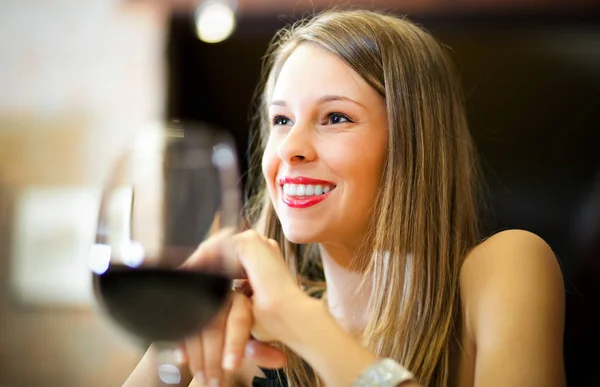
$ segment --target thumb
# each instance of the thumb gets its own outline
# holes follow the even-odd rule
[[[250,282],[255,298],[262,299],[272,298],[277,295],[284,293],[289,289],[295,289],[299,291],[298,285],[296,280],[292,275],[284,260],[280,250],[263,237],[254,231],[249,231],[236,235],[235,248],[235,254],[237,259],[243,268]]]
[[[236,259],[226,259],[232,255],[230,251],[232,247],[235,230],[231,229],[224,229],[216,233],[199,245],[198,247],[184,263],[179,267],[183,269],[200,270],[215,272],[222,272],[233,278],[239,278],[242,271],[240,262]]]

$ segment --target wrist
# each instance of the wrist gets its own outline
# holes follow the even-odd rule
[[[337,322],[322,301],[309,298],[304,302],[295,306],[288,314],[290,323],[297,329],[288,341],[284,341],[284,344],[301,357],[311,366],[327,385],[351,386],[363,371],[376,361],[376,357],[355,338],[339,326]]]
[[[299,352],[307,345],[312,342],[311,335],[315,329],[319,329],[322,323],[326,321],[327,315],[327,311],[322,301],[315,299],[303,294],[303,296],[295,299],[291,302],[287,303],[283,312],[284,320],[284,325],[288,328],[285,336],[280,338],[280,341],[292,350],[302,356],[303,354]]]

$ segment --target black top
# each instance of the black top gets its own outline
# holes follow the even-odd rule
[[[266,377],[267,378],[255,377],[253,381],[252,387],[288,387],[286,375],[282,370],[278,370],[262,369]]]

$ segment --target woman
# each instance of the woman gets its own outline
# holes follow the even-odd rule
[[[260,140],[254,154],[262,158],[261,186],[248,218],[255,230],[237,234],[222,232],[204,242],[187,264],[191,268],[225,261],[235,274],[244,269],[253,292],[252,298],[236,293],[231,307],[202,332],[186,341],[186,357],[197,383],[214,386],[226,383],[226,373],[244,385],[254,385],[335,386],[369,385],[436,386],[565,386],[562,355],[564,296],[561,272],[551,249],[538,237],[522,230],[506,230],[483,241],[478,240],[476,202],[476,167],[457,80],[446,54],[430,35],[406,20],[367,11],[327,12],[279,34],[270,49],[260,103]],[[373,374],[386,367],[382,359],[389,358],[398,378],[376,384]],[[322,298],[308,293],[318,287],[319,264],[327,286]],[[278,378],[267,385],[264,377]],[[280,346],[270,346],[266,341],[276,341]],[[279,369],[277,377],[269,369]]]

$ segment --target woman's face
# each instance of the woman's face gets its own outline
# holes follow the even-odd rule
[[[262,163],[263,172],[272,202],[287,238],[294,243],[322,243],[354,249],[361,242],[369,223],[369,217],[379,189],[387,145],[387,119],[384,99],[341,59],[316,44],[304,43],[295,49],[284,64],[275,85],[269,104],[271,129]]]

